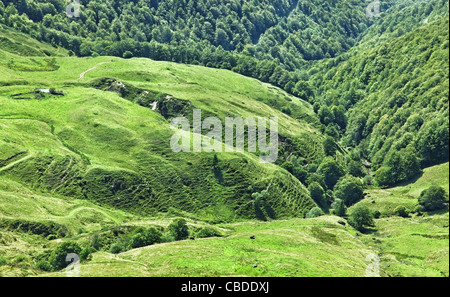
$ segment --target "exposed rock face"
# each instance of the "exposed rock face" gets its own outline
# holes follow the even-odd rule
[[[190,101],[181,99],[174,98],[172,95],[160,93],[149,90],[141,89],[129,84],[118,81],[114,78],[104,78],[96,79],[90,83],[91,86],[100,90],[118,93],[123,98],[145,107],[149,108],[160,113],[164,118],[168,119],[180,116],[186,116],[193,113],[192,112],[193,107]]]

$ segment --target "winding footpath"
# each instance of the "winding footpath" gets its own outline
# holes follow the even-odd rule
[[[19,163],[23,162],[32,157],[35,154],[31,153],[26,156],[20,159],[10,163],[7,165],[1,168],[0,169],[0,174],[3,171],[7,170],[11,168]]]
[[[111,63],[109,62],[102,62],[89,69],[81,73],[79,78],[77,79],[79,80],[83,79],[86,74],[91,71],[104,64]]]

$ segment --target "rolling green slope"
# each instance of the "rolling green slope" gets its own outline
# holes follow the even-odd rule
[[[80,276],[85,277],[122,276],[170,277],[177,276],[192,277],[196,276],[205,277],[232,276],[243,277],[247,276],[262,277],[268,276],[279,277],[308,277],[327,276],[364,277],[366,273],[366,266],[370,263],[366,257],[374,252],[365,246],[360,239],[354,237],[351,227],[344,227],[337,223],[338,219],[334,217],[323,217],[314,219],[295,219],[265,223],[257,222],[247,222],[222,226],[229,231],[228,236],[217,238],[210,238],[167,243],[136,249],[116,255],[102,252],[94,254],[92,260],[80,266]],[[59,276],[65,276],[65,271],[43,275],[52,277]],[[254,240],[250,239],[254,235]]]
[[[324,216],[312,219],[300,219],[278,220],[269,222],[251,221],[214,225],[222,233],[222,237],[204,238],[162,243],[114,254],[103,248],[93,252],[91,259],[82,263],[80,267],[80,277],[167,276],[280,276],[284,277],[307,276],[339,276],[362,277],[366,276],[368,265],[379,255],[379,276],[448,276],[448,211],[420,215],[412,214],[407,219],[394,215],[392,209],[400,204],[409,207],[417,203],[417,195],[411,194],[410,190],[435,184],[448,185],[448,177],[442,177],[448,169],[448,163],[425,169],[424,175],[412,184],[385,190],[383,194],[378,190],[369,190],[367,198],[358,203],[382,212],[371,233],[362,234],[355,230],[341,218],[334,216]],[[67,236],[50,240],[39,235],[1,226],[0,231],[0,273],[4,276],[36,275],[41,276],[66,276],[65,270],[49,273],[35,267],[37,257],[47,250],[52,250],[62,242],[74,241],[91,246],[96,235],[107,241],[116,232],[139,226],[158,226],[165,229],[171,221],[172,214],[155,218],[141,217],[121,211],[103,208],[84,200],[64,199],[37,194],[18,183],[3,180],[0,187],[0,223],[12,217],[23,222],[31,218],[36,222],[44,223],[50,221],[67,227]],[[203,222],[193,218],[187,219],[190,231],[209,226]]]
[[[28,35],[19,32],[4,25],[0,25],[0,48],[4,51],[22,56],[38,56],[42,57],[49,56],[68,56],[68,51],[64,49],[59,47],[55,47],[45,43],[39,42]],[[2,63],[3,61],[3,56],[2,57]]]
[[[34,61],[43,62],[46,58],[20,56],[2,51],[3,58],[13,62],[1,67],[0,111],[2,159],[0,173],[3,178],[19,181],[36,190],[63,196],[91,200],[106,206],[147,214],[166,212],[172,207],[190,212],[221,217],[227,220],[243,217],[250,218],[255,216],[252,194],[267,188],[271,194],[266,206],[273,217],[296,216],[315,205],[305,187],[291,175],[274,164],[261,164],[257,154],[220,153],[216,162],[213,154],[173,153],[169,145],[174,131],[169,128],[170,118],[165,118],[157,111],[139,105],[143,93],[132,93],[132,89],[149,93],[145,100],[152,101],[160,94],[172,97],[174,102],[188,106],[181,115],[192,117],[192,108],[202,108],[203,118],[213,114],[223,120],[227,116],[238,117],[279,117],[280,147],[280,162],[293,152],[310,163],[323,155],[322,136],[309,122],[314,123],[315,117],[310,105],[276,88],[228,71],[141,59],[126,60],[108,57],[91,58],[53,57],[54,69],[34,71],[16,68],[10,65],[27,65]],[[30,92],[34,88],[52,88],[63,91],[66,96],[48,95],[42,99],[15,100],[8,95]],[[125,86],[126,92],[107,91],[97,83],[107,77]],[[278,111],[286,107],[290,108],[292,117]]]
[[[448,194],[449,188],[449,162],[436,166],[425,168],[422,176],[410,183],[395,187],[381,190],[377,189],[368,190],[366,198],[357,204],[368,207],[372,211],[380,211],[380,218],[375,221],[376,229],[370,234],[361,238],[369,247],[377,250],[381,260],[381,268],[388,276],[431,276],[436,277],[449,275],[449,264],[448,260],[449,252],[449,217],[448,208],[423,214],[415,212],[415,208],[418,204],[418,198],[422,191],[433,185],[442,186]],[[404,206],[409,214],[406,218],[395,215],[395,209],[400,206]]]
[[[43,273],[42,268],[37,268],[38,257],[55,248],[62,242],[73,240],[87,245],[97,234],[106,240],[98,255],[107,251],[118,235],[139,226],[165,228],[175,216],[189,217],[190,228],[202,228],[210,223],[229,222],[246,219],[267,219],[297,217],[316,205],[309,195],[309,191],[294,177],[276,164],[260,163],[259,153],[172,153],[169,144],[174,131],[170,127],[170,119],[175,116],[191,117],[193,107],[202,109],[203,118],[214,114],[222,119],[228,116],[239,117],[280,117],[280,162],[295,150],[307,162],[315,160],[323,154],[321,133],[314,128],[315,116],[309,104],[274,87],[227,71],[142,59],[127,60],[109,57],[85,58],[58,56],[56,48],[53,57],[28,56],[30,49],[37,51],[46,46],[30,41],[28,47],[0,51],[0,183],[0,275],[33,275]],[[150,102],[171,96],[173,105],[164,101],[170,114],[165,117],[160,109],[154,110],[142,102],[144,92],[148,95],[145,99]],[[267,189],[270,197],[256,203],[252,194]],[[51,89],[53,93],[35,96],[34,88]],[[123,90],[111,88],[104,82],[113,82],[125,86]],[[290,108],[292,117],[280,111],[286,107]],[[53,90],[64,92],[65,96],[61,96]]]

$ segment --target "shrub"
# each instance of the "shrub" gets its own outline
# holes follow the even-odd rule
[[[349,216],[348,221],[351,226],[360,231],[364,230],[364,226],[373,226],[374,223],[373,219],[373,215],[367,207],[358,205],[354,208]]]
[[[155,228],[150,228],[148,229],[147,229],[146,233],[145,233],[147,241],[150,244],[159,243],[161,239],[162,233],[158,230]]]
[[[2,256],[0,256],[0,266],[7,265],[8,262],[7,259]]]
[[[292,162],[285,162],[281,165],[281,169],[282,168],[286,170],[290,173],[292,174],[293,172],[294,166]]]
[[[366,175],[365,177],[364,175],[363,182],[366,187],[367,186],[373,185],[373,179],[371,175]]]
[[[196,233],[196,237],[199,238],[205,238],[218,236],[220,234],[217,231],[212,228],[208,227],[204,227],[206,228],[202,228]]]
[[[99,250],[102,246],[101,238],[99,234],[95,233],[90,238],[90,243],[89,243],[91,247],[95,250]]]
[[[439,186],[435,186],[433,185],[427,189],[421,192],[421,193],[418,200],[420,205],[423,206],[426,211],[431,211],[440,209],[444,208],[444,203],[447,202],[448,198],[447,194],[444,188],[443,188]]]
[[[302,166],[297,166],[293,168],[293,174],[301,183],[305,184],[308,175],[308,171]]]
[[[114,254],[118,254],[126,250],[127,249],[123,246],[124,245],[118,242],[114,243],[110,246],[109,252]]]
[[[125,51],[123,54],[123,58],[125,59],[129,59],[133,57],[133,53],[130,51]]]
[[[170,233],[175,239],[176,240],[183,240],[187,238],[189,234],[189,230],[185,219],[175,219],[168,227],[168,229]]]
[[[358,177],[364,177],[364,173],[362,169],[362,163],[354,160],[350,160],[348,164],[348,173],[353,176]]]
[[[44,260],[41,260],[37,262],[35,266],[37,269],[48,272],[52,271],[53,267],[52,266],[48,261]]]
[[[327,136],[323,142],[323,148],[326,156],[333,156],[336,152],[337,148],[334,140],[333,137],[329,136]]]
[[[422,205],[418,205],[414,208],[413,212],[419,214],[425,211],[425,209]]]
[[[318,169],[319,173],[323,174],[324,178],[326,184],[329,189],[333,189],[338,180],[343,176],[344,176],[344,171],[342,167],[331,157],[326,157],[320,165]]]
[[[150,228],[146,229],[142,228],[138,228],[131,234],[130,243],[131,248],[137,248],[146,246],[151,245],[155,243],[159,243],[161,240],[161,236],[162,236],[161,232],[154,228]]]
[[[378,210],[374,210],[376,211],[372,211],[374,212],[372,213],[374,218],[376,219],[380,218],[381,214],[382,213]]]
[[[405,218],[409,216],[409,212],[407,210],[405,206],[399,206],[395,208],[394,211],[395,214],[401,217],[405,217]]]
[[[50,265],[56,270],[60,270],[66,267],[66,266],[71,263],[66,262],[66,258],[68,254],[74,253],[79,255],[82,250],[78,243],[74,242],[64,242],[57,246],[57,247],[51,254],[49,260]]]
[[[300,217],[302,218],[306,218],[307,215],[309,211],[306,209],[304,209],[300,211]]]
[[[282,110],[282,112],[288,115],[291,115],[292,113],[291,109],[288,107],[283,107]]]
[[[306,214],[306,218],[315,218],[323,215],[325,213],[318,207],[314,207]]]
[[[392,171],[389,167],[383,166],[382,166],[375,172],[375,176],[374,174],[376,184],[380,187],[386,187],[394,183],[391,182],[396,179],[392,176]]]
[[[313,173],[317,172],[318,168],[318,165],[314,163],[311,163],[307,165],[307,170],[309,173]]]
[[[260,220],[265,221],[267,220],[266,215],[270,217],[270,218],[274,218],[275,216],[273,210],[267,202],[267,200],[270,196],[269,192],[266,190],[262,190],[264,191],[254,193],[252,194],[254,210],[255,212],[255,217]]]
[[[384,165],[375,172],[375,179],[378,185],[382,187],[387,186],[392,186],[401,181],[406,181],[410,179],[416,175],[421,171],[419,159],[416,156],[415,150],[408,147],[399,151],[395,151],[386,156],[386,160],[384,163]]]
[[[82,250],[79,255],[80,259],[80,261],[84,261],[90,259],[90,258],[92,251],[90,247],[87,247],[83,249]]]
[[[313,182],[317,182],[324,190],[327,189],[327,186],[325,182],[324,176],[320,174],[314,173],[309,173],[311,174],[307,174],[305,182],[307,186],[308,185],[309,185],[313,183]]]
[[[323,205],[323,201],[325,192],[323,188],[321,187],[319,183],[315,182],[311,182],[313,183],[309,184],[308,189],[310,193],[311,198],[318,204],[321,205]]]
[[[19,264],[25,262],[26,262],[27,258],[28,257],[22,254],[20,254],[16,256],[13,261],[14,264]]]
[[[340,200],[336,202],[335,207],[335,215],[336,215],[340,217],[344,217],[346,214],[347,208],[343,200]]]
[[[172,242],[176,240],[175,238],[172,234],[168,233],[164,233],[161,238],[161,243]]]

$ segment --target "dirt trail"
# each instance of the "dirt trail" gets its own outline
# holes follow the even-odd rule
[[[104,64],[111,63],[109,62],[102,62],[89,69],[81,73],[79,78],[77,79],[79,80],[83,79],[86,74],[91,71]]]
[[[26,156],[20,159],[10,163],[7,165],[1,168],[0,169],[0,174],[3,171],[7,170],[11,168],[19,163],[23,162],[32,157],[35,154],[31,153]]]
[[[92,211],[100,213],[106,217],[113,221],[117,224],[121,224],[122,222],[120,219],[116,218],[113,216],[102,210],[91,207],[89,207],[81,206],[70,211],[69,214],[66,215],[66,217],[72,217],[77,213],[83,211]]]

